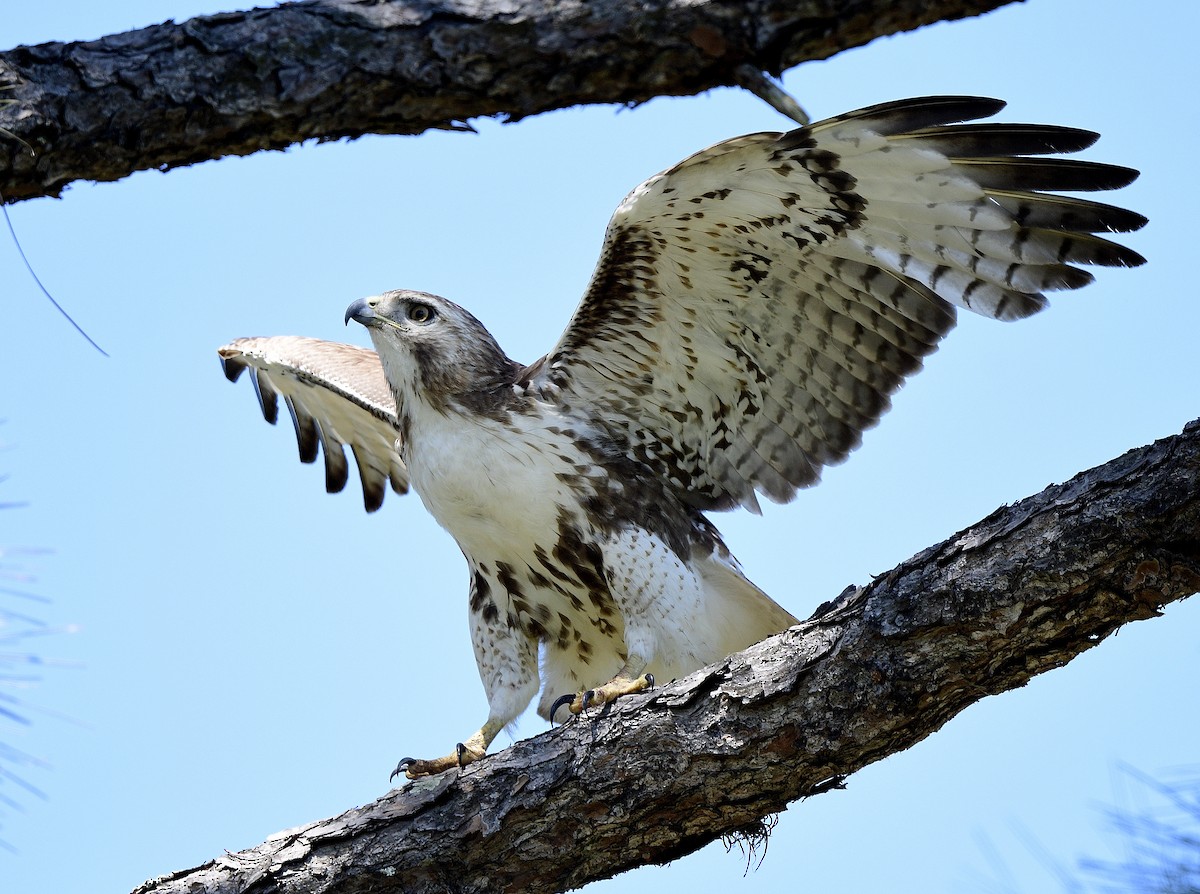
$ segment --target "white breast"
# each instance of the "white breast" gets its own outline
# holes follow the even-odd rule
[[[558,527],[559,509],[578,506],[577,499],[559,477],[574,472],[581,458],[567,436],[547,430],[551,427],[566,427],[566,423],[550,414],[515,415],[504,423],[487,417],[440,413],[430,410],[414,421],[413,439],[405,456],[412,486],[436,520],[453,535],[467,556],[480,560],[506,557],[547,539]]]

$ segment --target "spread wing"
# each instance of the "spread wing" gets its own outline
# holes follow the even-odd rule
[[[348,444],[357,464],[367,511],[374,511],[382,504],[388,483],[400,495],[408,490],[408,474],[395,446],[400,435],[393,399],[376,352],[359,347],[304,337],[282,336],[238,339],[217,350],[227,378],[234,382],[248,368],[265,419],[273,425],[278,418],[278,397],[282,396],[295,427],[301,461],[313,463],[321,451],[324,455],[327,492],[340,492],[348,482],[349,471],[345,448]]]
[[[972,97],[935,97],[878,105],[783,134],[759,133],[719,143],[641,184],[620,205],[609,224],[600,261],[581,303],[556,347],[524,375],[531,385],[571,406],[593,406],[596,418],[694,505],[707,509],[757,505],[755,491],[781,503],[817,479],[821,467],[843,460],[888,407],[891,396],[956,322],[956,305],[1002,321],[1025,317],[1046,306],[1046,290],[1079,288],[1093,277],[1071,264],[1138,265],[1142,256],[1092,233],[1137,230],[1146,218],[1108,205],[1044,192],[1117,189],[1137,177],[1134,170],[1080,161],[1023,157],[1081,150],[1096,140],[1094,132],[1040,125],[956,124],[994,114],[1004,103]]]

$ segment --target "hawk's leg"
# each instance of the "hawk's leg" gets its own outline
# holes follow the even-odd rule
[[[488,700],[489,712],[487,721],[474,735],[457,745],[454,753],[430,760],[402,759],[392,774],[392,778],[402,773],[410,779],[437,774],[472,763],[485,755],[488,747],[503,728],[517,718],[537,692],[539,683],[537,641],[522,631],[510,625],[506,612],[500,612],[490,600],[475,597],[477,584],[473,584],[470,617],[472,637],[477,663]]]
[[[457,744],[455,753],[429,760],[420,760],[412,758],[402,758],[388,780],[390,781],[402,773],[410,779],[439,774],[447,770],[462,767],[483,757],[488,747],[505,724],[497,720],[489,720],[480,730],[464,742]]]
[[[659,650],[659,635],[672,605],[684,594],[698,598],[696,577],[672,549],[656,535],[637,527],[631,527],[612,535],[601,544],[605,574],[608,590],[623,620],[623,642],[619,650],[624,662],[613,678],[602,685],[560,698],[554,702],[549,713],[550,720],[564,703],[577,716],[589,707],[609,703],[622,696],[643,691],[654,686],[654,675],[645,672]]]
[[[567,705],[572,714],[578,715],[591,706],[598,706],[614,701],[621,696],[640,692],[653,687],[655,683],[654,674],[638,672],[626,664],[613,679],[601,686],[560,697],[552,705],[549,712],[551,720],[561,706]]]

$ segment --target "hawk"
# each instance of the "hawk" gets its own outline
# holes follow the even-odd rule
[[[747,578],[704,513],[790,500],[826,466],[843,460],[888,408],[890,397],[955,324],[957,307],[1007,322],[1045,308],[1045,291],[1084,287],[1093,277],[1075,265],[1136,266],[1142,256],[1095,233],[1136,231],[1146,218],[1124,209],[1053,192],[1120,189],[1138,175],[1129,168],[1045,156],[1085,149],[1098,135],[1068,127],[967,122],[991,116],[1004,103],[976,97],[928,97],[877,105],[784,133],[756,133],[720,142],[640,184],[618,207],[607,228],[597,269],[564,332],[549,353],[529,366],[509,358],[477,318],[445,298],[405,289],[353,302],[344,315],[368,328],[375,350],[302,337],[241,338],[218,351],[231,381],[248,368],[265,416],[273,424],[281,395],[294,423],[302,460],[312,463],[323,450],[327,491],[340,491],[349,479],[346,445],[356,460],[368,512],[379,508],[387,488],[416,491],[433,517],[456,539],[470,568],[470,633],[490,711],[482,727],[443,758],[401,761],[396,773],[424,776],[475,761],[543,688],[537,711],[552,721],[695,670],[797,622]]]

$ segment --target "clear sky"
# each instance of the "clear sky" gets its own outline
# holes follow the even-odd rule
[[[70,189],[64,198],[11,205],[12,221],[43,281],[112,356],[106,360],[85,344],[41,297],[0,229],[1,499],[30,505],[0,512],[0,545],[54,548],[22,560],[46,606],[0,593],[0,606],[82,629],[25,644],[81,666],[51,669],[23,701],[39,708],[28,731],[0,718],[0,738],[46,760],[24,774],[48,796],[40,801],[0,779],[0,794],[19,799],[24,813],[0,805],[0,834],[18,853],[0,853],[0,891],[117,892],[380,796],[400,755],[439,755],[478,726],[486,711],[465,625],[467,577],[460,553],[414,498],[389,497],[381,513],[364,515],[356,488],[327,497],[320,469],[299,465],[290,426],[263,423],[248,382],[228,384],[214,350],[237,335],[298,334],[368,343],[365,331],[341,323],[350,300],[399,286],[436,291],[474,310],[512,356],[529,362],[552,345],[583,290],[611,210],[642,179],[717,140],[787,123],[750,94],[724,89],[700,97],[551,113],[510,126],[478,121],[479,135],[440,133],[315,145]],[[983,17],[888,39],[788,73],[786,85],[816,118],[903,96],[971,92],[1009,100],[1003,120],[1067,124],[1103,132],[1087,157],[1141,168],[1142,179],[1112,199],[1149,215],[1150,226],[1125,240],[1151,260],[1140,270],[1102,270],[1092,288],[1056,297],[1047,313],[1015,325],[966,318],[855,455],[789,506],[715,518],[751,578],[798,615],[1016,499],[1180,428],[1200,413],[1194,231],[1198,4],[1148,4],[1141,12],[1093,0],[1032,0]],[[1063,890],[1042,852],[1070,870],[1081,856],[1119,857],[1100,805],[1121,801],[1120,761],[1165,777],[1199,763],[1200,599],[1128,628],[1066,667],[969,709],[928,740],[851,777],[848,788],[795,805],[782,816],[763,866],[743,879],[744,859],[716,845],[664,868],[642,869],[588,889],[607,894],[776,890],[926,892]],[[230,8],[201,0],[46,0],[5,5],[0,46],[74,40]],[[517,735],[536,735],[545,725],[529,714]]]

